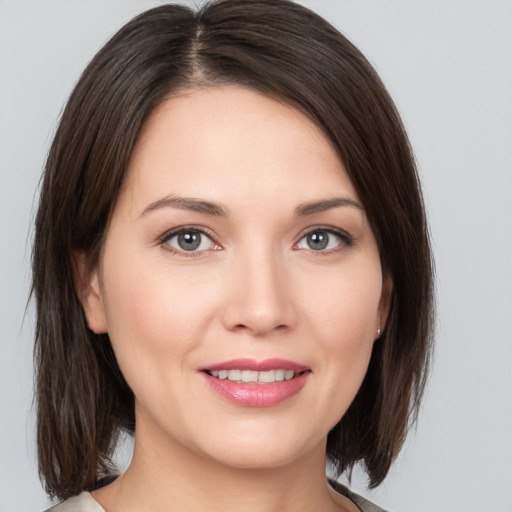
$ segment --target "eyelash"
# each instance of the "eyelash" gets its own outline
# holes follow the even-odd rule
[[[198,257],[208,250],[194,251],[178,250],[167,243],[173,238],[181,234],[190,233],[196,233],[208,238],[215,247],[213,250],[220,250],[222,247],[215,241],[214,236],[210,231],[198,226],[191,225],[189,226],[181,226],[166,232],[158,239],[158,243],[166,250],[176,255],[186,257]],[[301,235],[299,239],[293,246],[296,250],[307,250],[296,246],[309,235],[316,232],[323,233],[337,237],[340,241],[339,246],[328,250],[319,250],[309,249],[309,252],[317,256],[327,255],[335,253],[352,246],[354,242],[354,238],[349,235],[344,231],[332,227],[322,226],[315,226],[305,230]]]
[[[215,242],[213,234],[208,230],[202,227],[192,225],[188,226],[181,226],[166,232],[158,239],[159,244],[166,250],[176,255],[186,257],[199,257],[206,251],[191,251],[179,250],[169,245],[168,242],[173,238],[181,234],[190,233],[197,233],[210,239],[212,244],[219,248],[213,249],[218,251],[221,247],[217,242]]]
[[[316,232],[325,233],[336,236],[340,241],[339,245],[335,248],[326,250],[319,250],[309,249],[309,252],[315,256],[329,255],[343,250],[352,246],[353,246],[355,239],[344,231],[328,226],[315,226],[307,229],[302,233],[298,242],[294,246],[296,246],[309,235]],[[304,249],[296,249],[300,251]]]

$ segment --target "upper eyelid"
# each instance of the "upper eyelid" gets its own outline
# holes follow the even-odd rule
[[[307,228],[301,232],[298,239],[299,241],[306,236],[311,233],[317,231],[325,231],[352,240],[355,238],[345,230],[331,226],[318,225]]]
[[[203,226],[193,225],[186,225],[170,229],[166,231],[158,237],[158,242],[163,243],[167,241],[174,236],[182,232],[191,231],[196,231],[201,233],[205,235],[213,241],[217,243],[215,239],[216,235],[209,229]]]

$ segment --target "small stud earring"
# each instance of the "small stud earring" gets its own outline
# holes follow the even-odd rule
[[[377,334],[379,338],[381,334],[381,329],[379,328],[378,327]]]

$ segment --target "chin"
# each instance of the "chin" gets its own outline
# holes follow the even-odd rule
[[[275,430],[270,430],[267,435],[252,435],[248,432],[244,435],[236,434],[227,439],[223,437],[210,442],[204,447],[203,453],[213,460],[225,466],[237,469],[260,470],[269,470],[293,464],[306,457],[317,447],[325,454],[325,437],[318,439],[305,439],[299,435],[295,437],[288,431],[279,436],[275,436]]]

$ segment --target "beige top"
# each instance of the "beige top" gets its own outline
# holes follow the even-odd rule
[[[103,508],[99,504],[92,496],[89,492],[84,492],[79,495],[72,498],[60,504],[53,506],[45,512],[105,512]]]
[[[84,492],[77,496],[72,498],[47,510],[46,512],[105,512],[105,511],[88,492]],[[329,480],[330,485],[338,492],[348,498],[363,512],[387,512],[351,491],[341,484],[332,480]]]

